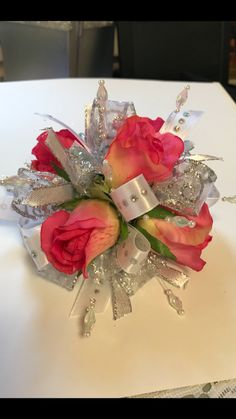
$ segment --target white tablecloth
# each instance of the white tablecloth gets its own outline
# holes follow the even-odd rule
[[[183,301],[186,314],[182,319],[169,307],[157,281],[152,280],[132,298],[133,313],[117,321],[113,321],[111,307],[98,317],[95,329],[89,339],[81,338],[78,320],[67,318],[77,291],[69,292],[39,277],[24,247],[19,233],[13,224],[0,221],[0,397],[124,397],[180,387],[236,378],[235,354],[236,350],[236,264],[235,205],[220,201],[211,209],[214,219],[213,240],[203,254],[208,263],[201,273],[191,272],[191,280],[187,290],[178,292]],[[97,89],[97,79],[59,79],[39,81],[1,83],[0,88],[0,175],[13,175],[25,161],[30,161],[30,152],[41,129],[50,125],[39,118],[33,112],[48,113],[62,120],[79,132],[84,131],[84,106],[93,100]],[[217,186],[223,196],[236,194],[235,171],[236,105],[218,83],[190,83],[191,88],[186,108],[206,111],[189,138],[196,144],[196,152],[224,157],[224,162],[210,162],[211,167],[218,173]],[[135,103],[137,114],[153,118],[160,116],[165,119],[175,107],[175,98],[185,85],[180,82],[167,82],[109,79],[105,81],[111,100],[131,100]]]

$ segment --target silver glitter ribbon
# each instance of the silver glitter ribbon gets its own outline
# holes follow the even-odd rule
[[[74,195],[72,187],[70,183],[56,186],[53,185],[48,187],[43,187],[35,189],[31,192],[29,194],[26,198],[22,200],[22,205],[28,205],[32,207],[40,207],[46,205],[50,205],[60,204],[73,199]]]
[[[140,216],[146,213],[157,206],[159,202],[143,175],[140,175],[136,177],[117,188],[111,191],[111,196],[113,201],[127,222]]]
[[[90,155],[87,151],[78,145],[74,144],[72,146],[68,151],[60,144],[54,131],[50,129],[45,143],[49,148],[53,154],[61,164],[64,169],[69,177],[71,182],[77,191],[77,192],[81,194],[85,193],[86,189],[92,181],[92,176],[101,171],[100,167],[98,163],[94,157]]]

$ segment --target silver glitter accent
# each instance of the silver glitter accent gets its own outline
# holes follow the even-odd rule
[[[60,204],[72,200],[74,196],[74,192],[71,184],[55,185],[55,183],[59,183],[59,179],[54,179],[53,185],[45,187],[38,187],[31,192],[29,194],[26,198],[21,201],[22,205],[28,205],[32,207],[41,207],[47,205],[51,205]]]
[[[172,178],[168,181],[153,185],[152,189],[160,203],[165,206],[187,215],[197,215],[199,212],[209,193],[213,183],[216,179],[216,175],[212,169],[200,162],[189,160],[185,160],[176,164],[174,169]]]
[[[111,278],[110,279],[112,294],[112,301],[113,315],[113,319],[116,320],[131,312],[132,312],[132,308],[131,303],[129,297],[123,288],[115,279]]]

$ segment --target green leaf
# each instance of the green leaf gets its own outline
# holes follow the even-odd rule
[[[59,205],[58,207],[69,211],[73,211],[83,199],[86,199],[84,198],[75,198],[71,200]]]
[[[174,214],[170,211],[160,206],[158,206],[156,207],[150,211],[146,213],[150,218],[153,218],[164,219],[168,216],[174,216]]]
[[[120,219],[120,237],[122,241],[127,239],[129,233],[128,230],[128,224],[122,219]]]
[[[94,183],[99,184],[99,185],[104,183],[105,177],[103,174],[99,173],[98,173],[94,175],[93,180]]]
[[[102,190],[98,185],[94,185],[89,187],[88,191],[93,199],[94,198],[95,198],[108,201],[110,202],[112,201],[109,195]]]
[[[53,162],[50,163],[58,175],[67,181],[70,182],[70,179],[68,175],[65,170],[59,167]]]
[[[176,260],[176,256],[173,254],[172,253],[166,245],[156,238],[149,233],[144,229],[137,225],[136,226],[136,227],[147,239],[149,241],[152,248],[155,251],[161,255],[170,259],[175,260]]]

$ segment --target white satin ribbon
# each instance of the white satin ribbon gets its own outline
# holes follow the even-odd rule
[[[140,216],[146,213],[157,206],[159,202],[149,185],[142,173],[141,174],[111,192],[111,196],[113,201],[127,222]]]
[[[36,266],[39,271],[46,267],[49,263],[47,258],[45,254],[42,250],[41,247],[40,236],[41,228],[41,224],[39,225],[28,229],[19,227],[21,228],[20,229],[23,239],[25,245],[31,257],[36,265]]]
[[[13,199],[12,194],[7,192],[4,187],[0,187],[0,220],[10,221],[14,221],[16,222],[19,220],[20,216],[20,215],[15,212],[12,208],[11,206],[12,200]]]
[[[184,110],[177,112],[175,111],[170,114],[161,128],[160,131],[161,134],[167,133],[171,133],[179,137],[183,140],[185,139],[193,125],[199,120],[203,113],[203,111],[185,111]]]
[[[123,243],[118,246],[117,251],[117,260],[119,265],[125,272],[130,274],[134,274],[140,271],[141,266],[147,257],[151,248],[149,241],[145,238],[143,234],[133,227],[129,226],[129,235],[127,239]]]

